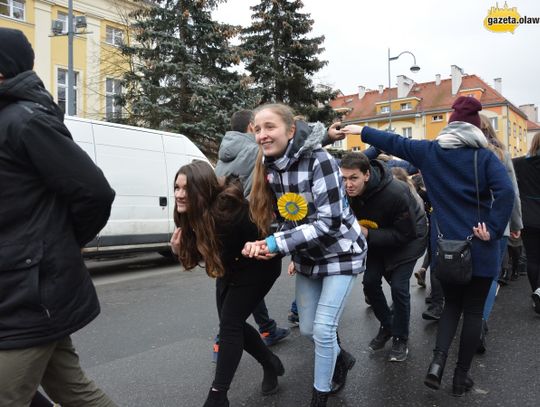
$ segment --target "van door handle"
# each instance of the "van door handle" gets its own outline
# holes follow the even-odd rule
[[[167,205],[167,197],[159,197],[159,205],[163,207],[166,207]]]

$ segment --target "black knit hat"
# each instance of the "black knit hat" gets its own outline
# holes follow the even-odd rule
[[[0,73],[6,78],[11,78],[23,72],[33,69],[34,61],[34,52],[31,45],[21,30],[0,27]]]

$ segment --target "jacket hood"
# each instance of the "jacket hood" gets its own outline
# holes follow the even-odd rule
[[[45,88],[41,80],[34,71],[25,71],[14,77],[5,80],[0,85],[0,109],[3,109],[7,105],[21,101],[27,101],[37,103],[57,116],[63,121],[64,114],[54,101],[52,96]]]
[[[279,158],[264,157],[264,162],[268,164],[272,164],[279,170],[284,170],[287,168],[300,157],[303,155],[308,154],[315,149],[322,147],[322,141],[326,134],[326,129],[323,124],[319,122],[313,123],[308,123],[301,121],[295,121],[295,133],[293,137],[289,142],[288,146],[283,156]]]
[[[364,192],[361,196],[361,199],[366,200],[372,195],[378,192],[384,188],[390,183],[393,178],[393,174],[389,168],[384,162],[377,160],[370,160],[370,177],[367,184]]]
[[[218,159],[224,162],[230,162],[234,160],[242,152],[249,148],[253,148],[253,146],[257,146],[254,136],[249,134],[236,131],[228,131],[223,138],[219,150],[218,155]]]

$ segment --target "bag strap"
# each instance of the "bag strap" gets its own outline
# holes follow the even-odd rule
[[[479,223],[480,221],[480,198],[479,194],[478,171],[478,167],[477,163],[478,159],[477,160],[478,154],[478,149],[475,149],[474,154],[474,162],[475,184],[476,188],[477,206],[477,219]],[[438,223],[436,218],[435,220],[435,224],[437,232],[437,236],[439,239],[443,239],[443,235],[440,230]],[[475,234],[472,234],[467,237],[467,240],[471,241],[474,235]]]

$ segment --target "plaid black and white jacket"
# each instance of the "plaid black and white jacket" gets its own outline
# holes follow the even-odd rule
[[[280,253],[284,255],[291,255],[297,271],[304,275],[316,278],[332,275],[349,275],[364,272],[367,249],[367,243],[347,201],[337,163],[331,155],[321,147],[321,141],[327,131],[321,123],[310,125],[297,121],[295,135],[291,141],[283,157],[273,160],[265,157],[264,161],[268,176],[268,181],[277,200],[286,193],[294,193],[300,195],[307,203],[307,214],[303,219],[295,221],[287,220],[278,213],[277,218],[280,225],[274,236]]]

